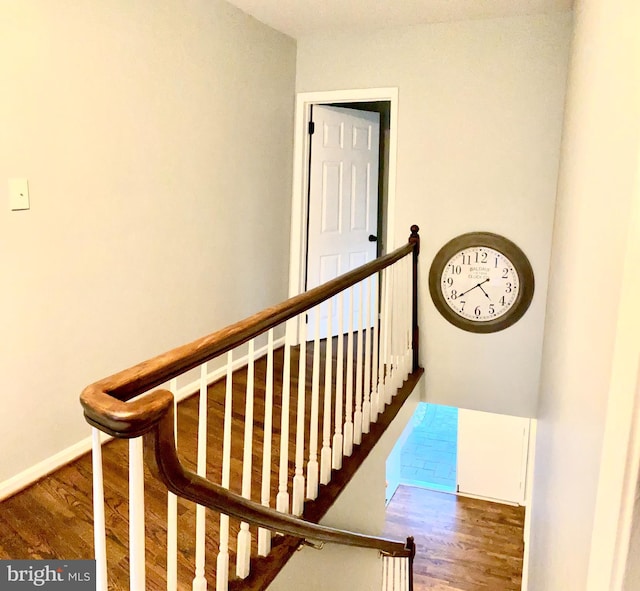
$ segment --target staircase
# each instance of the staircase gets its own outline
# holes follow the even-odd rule
[[[413,540],[397,541],[317,525],[397,413],[423,373],[418,366],[417,289],[418,228],[414,225],[407,245],[316,288],[208,336],[123,371],[86,388],[81,397],[86,419],[93,428],[94,539],[99,589],[157,589],[230,590],[265,589],[300,544],[334,544],[361,547],[380,554],[380,588],[389,591],[412,590]],[[109,460],[110,445],[102,449],[104,434],[128,441],[127,466]],[[128,540],[117,534],[114,523],[126,505],[128,514]]]

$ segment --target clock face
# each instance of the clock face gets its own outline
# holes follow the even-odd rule
[[[473,321],[488,321],[497,319],[505,315],[512,307],[517,299],[520,281],[514,265],[504,254],[492,248],[484,246],[473,246],[462,250],[453,255],[446,263],[442,272],[440,289],[447,305],[460,317]]]
[[[472,232],[457,237],[446,243],[435,256],[429,274],[429,288],[434,305],[444,318],[457,327],[471,332],[482,333],[495,332],[509,327],[522,317],[532,301],[534,290],[534,276],[532,268],[526,256],[519,247],[505,237],[487,232]]]

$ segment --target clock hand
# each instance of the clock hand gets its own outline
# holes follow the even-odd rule
[[[487,293],[481,286],[483,284],[478,284],[477,287],[479,287],[486,297],[491,300],[490,296]],[[488,281],[488,280],[489,279],[485,280]]]
[[[478,284],[474,286],[466,291],[459,294],[458,294],[457,298],[459,298],[468,293],[474,289],[476,289],[481,284]]]
[[[471,288],[457,296],[458,298],[473,290],[474,289],[479,287],[488,298],[490,299],[488,295],[485,291],[481,286],[485,283],[489,281],[489,278],[488,278],[484,280],[484,281],[477,284]]]

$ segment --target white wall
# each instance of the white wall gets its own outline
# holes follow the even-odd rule
[[[421,355],[427,371],[427,398],[429,402],[519,416],[535,416],[547,284],[571,19],[567,12],[551,15],[435,24],[370,33],[338,33],[299,39],[296,87],[299,92],[376,87],[399,87],[398,155],[395,239],[403,242],[412,223],[420,225],[423,245],[420,259]],[[536,275],[536,292],[531,308],[521,321],[507,330],[491,335],[474,335],[455,328],[440,317],[430,300],[427,282],[429,266],[437,250],[452,237],[474,229],[501,233],[514,241],[528,254]]]
[[[640,479],[637,485],[636,493],[634,517],[633,521],[628,554],[628,562],[625,575],[625,581],[624,591],[633,591],[640,588],[640,560],[637,559],[640,555]]]
[[[425,381],[422,377],[392,423],[320,523],[328,526],[376,536],[382,535],[385,519],[385,460],[408,424],[424,391]],[[309,591],[346,591],[381,588],[382,563],[376,551],[328,544],[320,551],[307,547],[294,554],[269,587],[269,591],[288,591],[302,589]],[[407,531],[406,538],[412,533]]]
[[[221,0],[165,1],[10,0],[2,3],[0,26],[0,311],[0,373],[3,382],[0,439],[0,482],[88,435],[78,399],[81,389],[90,382],[133,363],[203,335],[286,297],[296,42],[250,18]],[[28,177],[31,195],[31,211],[9,212],[7,178]]]
[[[603,438],[606,420],[612,436],[628,428],[629,414],[616,401],[629,398],[632,407],[639,351],[637,330],[634,338],[626,334],[628,324],[638,327],[637,297],[627,297],[622,290],[623,280],[634,276],[630,256],[638,257],[637,236],[635,253],[629,250],[629,225],[634,201],[639,204],[637,177],[640,151],[640,54],[637,41],[640,16],[637,0],[586,0],[577,3],[559,184],[543,356],[532,511],[529,584],[531,591],[604,591],[621,589],[609,583],[610,556],[614,548],[618,516],[606,505],[617,507],[622,488],[612,480],[611,464],[627,462],[624,445],[603,456]],[[639,293],[635,266],[635,294]]]

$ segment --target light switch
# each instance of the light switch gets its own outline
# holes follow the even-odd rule
[[[19,179],[15,178],[9,180],[10,209],[13,211],[30,209],[28,183],[27,179]]]

